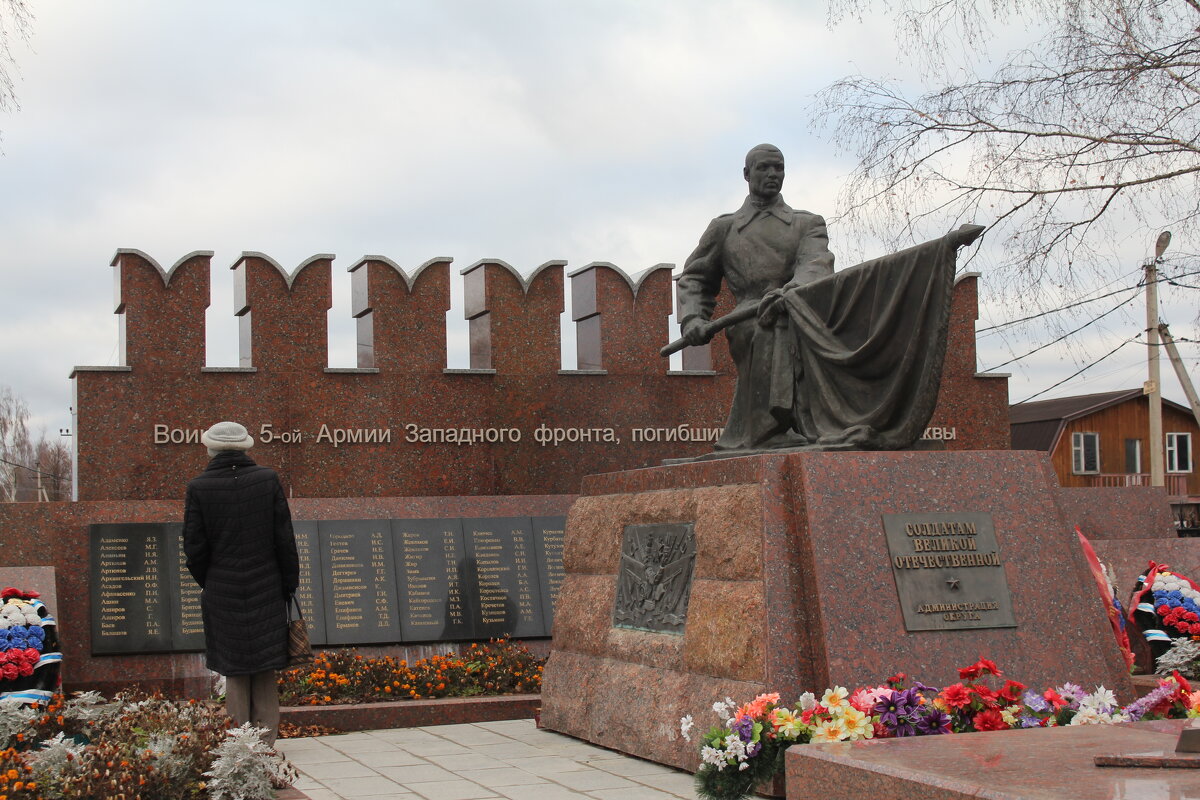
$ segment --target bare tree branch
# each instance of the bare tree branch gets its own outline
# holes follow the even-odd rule
[[[8,111],[17,107],[14,91],[15,75],[15,62],[12,55],[11,46],[14,40],[28,40],[31,31],[32,15],[25,0],[0,0],[0,111]]]
[[[837,82],[817,96],[817,120],[832,126],[834,139],[859,159],[843,192],[841,222],[897,244],[938,233],[962,220],[990,223],[989,237],[1002,243],[1003,261],[999,268],[1016,292],[1050,282],[1073,282],[1103,255],[1106,243],[1128,235],[1131,221],[1151,232],[1171,223],[1178,238],[1200,229],[1200,0],[918,0],[901,0],[895,12],[898,34],[924,61],[925,74],[938,77],[935,89],[915,98],[886,81],[855,75]],[[1037,44],[1012,54],[987,76],[946,67],[947,55],[987,43],[990,22],[1018,14],[1047,31]],[[831,20],[861,14],[871,0],[832,0]]]

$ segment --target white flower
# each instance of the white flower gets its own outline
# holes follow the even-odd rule
[[[717,700],[712,706],[712,710],[721,717],[725,718],[730,707],[725,703]]]
[[[680,725],[681,734],[685,740],[690,742],[690,732],[694,725],[694,720],[690,714],[681,718]]]
[[[748,757],[746,750],[746,745],[736,733],[732,733],[725,737],[723,744],[726,752],[729,757],[735,758],[739,761],[745,761]]]
[[[809,710],[815,707],[816,703],[815,695],[811,692],[804,692],[799,698],[796,705],[803,711]]]
[[[719,771],[723,770],[727,763],[725,754],[722,750],[708,746],[704,746],[701,750],[701,758],[702,762],[712,765]]]
[[[1107,713],[1119,706],[1114,693],[1101,685],[1091,694],[1086,696],[1081,700],[1080,705],[1081,709],[1090,709],[1099,712]]]
[[[821,699],[821,704],[832,711],[838,709],[844,705],[849,705],[847,699],[849,692],[845,687],[835,686],[825,690]]]
[[[739,766],[739,771],[748,769],[750,765],[749,764],[748,762],[742,762]]]

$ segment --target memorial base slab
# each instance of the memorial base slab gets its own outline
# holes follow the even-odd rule
[[[1134,695],[1073,531],[1059,508],[1057,484],[1043,454],[1027,452],[782,453],[589,476],[566,521],[563,585],[556,610],[553,650],[544,674],[542,724],[550,729],[691,771],[699,765],[697,742],[682,739],[678,720],[691,714],[700,733],[719,720],[710,707],[727,696],[744,703],[762,692],[778,691],[789,704],[805,691],[876,684],[899,670],[934,686],[956,682],[958,668],[988,656],[1010,675],[1034,687],[1068,682],[1105,684],[1127,703]],[[629,560],[627,527],[690,524],[695,540],[695,556],[682,634],[631,629],[614,624],[614,608]],[[890,548],[884,522],[919,525],[898,544],[909,550],[899,555]],[[923,576],[903,603],[897,587],[917,572]],[[912,621],[938,617],[939,630],[909,630]],[[985,551],[981,526],[995,534],[994,547]],[[984,598],[952,603],[972,590],[983,592]],[[657,603],[650,584],[642,594]]]
[[[1088,725],[941,736],[793,746],[785,755],[787,799],[857,800],[868,797],[898,800],[974,800],[993,797],[997,800],[1048,800],[1056,797],[1077,800],[1145,800],[1200,797],[1200,770],[1178,766],[1149,766],[1131,757],[1126,765],[1098,766],[1097,759],[1105,754],[1171,751],[1187,719],[1108,725]]]

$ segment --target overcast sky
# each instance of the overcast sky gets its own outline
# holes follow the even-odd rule
[[[354,367],[354,328],[349,315],[349,267],[364,254],[381,254],[410,269],[435,256],[452,256],[456,307],[450,311],[450,367],[467,366],[457,270],[483,258],[500,258],[526,274],[547,260],[566,259],[568,270],[606,260],[634,274],[661,262],[683,263],[711,216],[736,208],[746,191],[740,173],[744,151],[763,140],[780,145],[788,159],[787,201],[831,218],[831,245],[843,268],[876,253],[845,252],[835,218],[838,192],[852,163],[814,124],[808,107],[815,92],[846,74],[903,75],[887,19],[826,25],[824,4],[777,1],[631,0],[288,2],[30,1],[35,17],[31,42],[17,46],[19,110],[0,116],[0,380],[28,400],[37,425],[52,433],[69,426],[71,367],[117,364],[117,323],[112,311],[112,255],[118,247],[139,248],[167,268],[191,250],[215,250],[208,324],[209,366],[237,364],[230,266],[242,251],[264,251],[290,271],[315,253],[334,253],[334,307],[330,314],[330,365]],[[1013,402],[1042,391],[1145,326],[1137,304],[1061,346],[1009,366]],[[1145,377],[1145,347],[1131,346],[1046,397],[1139,386]],[[1033,332],[1015,338],[992,335],[980,339],[980,369],[989,368],[1054,337]],[[1166,298],[1175,335],[1200,339],[1194,327],[1196,293],[1177,291]],[[1136,284],[1135,267],[1153,244],[1130,242],[1129,271],[1110,288]],[[1018,316],[990,300],[985,283],[981,327]],[[1184,399],[1167,362],[1163,362],[1166,396]],[[1182,345],[1195,372],[1199,347]],[[574,366],[568,339],[564,366]]]

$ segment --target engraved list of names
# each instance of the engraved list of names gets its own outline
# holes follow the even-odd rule
[[[326,599],[326,644],[343,644],[393,642],[401,640],[395,580],[393,570],[393,545],[389,520],[360,520],[356,521],[318,521],[319,540],[327,565],[324,571],[324,595]]]
[[[94,603],[91,623],[92,653],[150,652],[164,649],[169,644],[171,628],[165,580],[164,525],[152,524],[94,525],[90,528],[91,560],[91,583],[98,602]]]
[[[548,636],[562,578],[563,517],[485,519],[402,519],[293,522],[301,575],[296,595],[315,646],[468,640],[503,636],[530,638]],[[194,651],[204,649],[201,591],[187,571],[180,523],[129,523],[91,526],[91,567],[92,653],[99,654]]]

